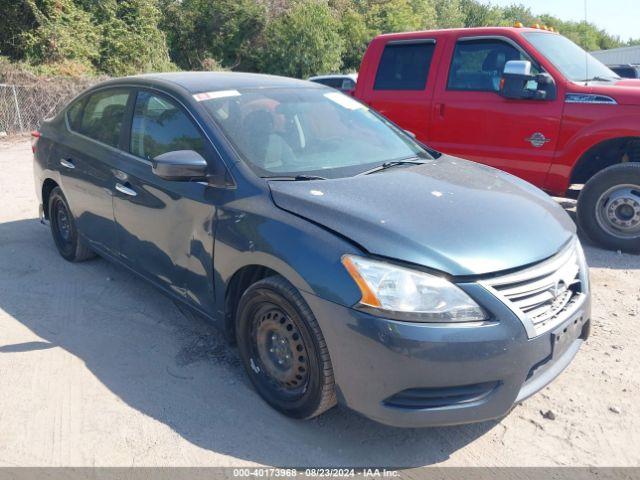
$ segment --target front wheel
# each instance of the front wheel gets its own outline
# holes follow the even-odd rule
[[[582,190],[578,199],[578,222],[583,231],[594,241],[603,246],[610,249],[634,253],[640,253],[640,163],[625,163],[608,167],[594,176],[587,182]]]
[[[336,404],[333,371],[326,343],[314,315],[298,291],[282,277],[274,276],[262,280],[249,287],[239,302],[236,318],[236,336],[242,362],[255,388],[265,401],[279,411],[291,417],[307,419],[317,416]]]

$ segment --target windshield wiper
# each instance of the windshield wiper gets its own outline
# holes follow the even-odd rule
[[[326,180],[327,178],[321,176],[311,175],[299,174],[301,175],[289,176],[263,176],[262,178],[269,180],[286,181],[299,181],[322,180]]]
[[[397,166],[407,164],[421,165],[428,162],[426,160],[422,160],[417,157],[407,157],[409,158],[400,159],[386,162],[373,168],[360,173],[355,176],[367,175],[388,169]]]

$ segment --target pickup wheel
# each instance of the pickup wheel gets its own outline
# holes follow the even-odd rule
[[[314,315],[298,291],[281,276],[273,276],[257,282],[247,289],[239,301],[236,318],[236,337],[242,361],[252,383],[264,400],[277,410],[290,417],[305,419],[317,416],[336,404],[333,371],[326,343]]]
[[[76,223],[74,219],[64,195],[59,187],[55,187],[50,194],[48,203],[49,207],[49,217],[51,230],[54,242],[61,256],[67,260],[73,262],[79,262],[94,257],[95,253],[90,249],[79,235],[76,227]]]
[[[625,163],[615,165],[607,168],[594,175],[584,186],[579,196],[577,216],[580,227],[592,240],[605,247],[611,249],[634,253],[640,253],[640,163]]]

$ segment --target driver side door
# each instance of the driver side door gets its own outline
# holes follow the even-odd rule
[[[136,92],[129,119],[126,143],[127,154],[114,173],[116,177],[116,191],[114,195],[114,212],[119,250],[126,264],[152,282],[206,312],[214,312],[213,271],[213,251],[216,207],[221,191],[203,182],[166,180],[153,173],[151,160],[161,154],[178,150],[194,150],[207,160],[210,172],[214,170],[213,162],[219,161],[210,144],[188,111],[174,99],[159,92],[141,89]]]
[[[539,186],[543,185],[549,168],[553,160],[559,134],[564,95],[558,94],[555,100],[509,99],[501,97],[498,92],[501,78],[506,62],[512,60],[532,60],[525,51],[510,38],[493,37],[459,37],[455,43],[448,45],[449,68],[441,72],[435,94],[431,121],[432,129],[427,143],[438,150],[504,170]]]

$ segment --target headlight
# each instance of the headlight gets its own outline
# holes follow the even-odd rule
[[[345,255],[341,258],[343,264],[360,289],[362,296],[359,304],[369,309],[376,309],[382,314],[388,314],[392,317],[415,321],[430,322],[464,322],[481,321],[487,318],[483,310],[463,291],[452,283],[441,277],[379,261],[351,255]]]

